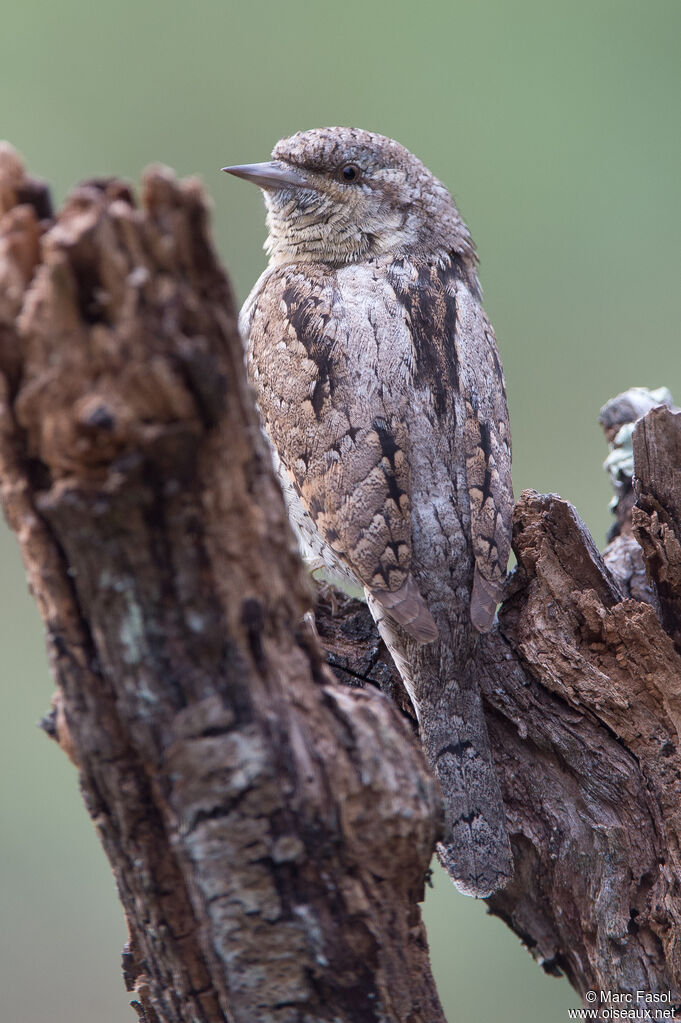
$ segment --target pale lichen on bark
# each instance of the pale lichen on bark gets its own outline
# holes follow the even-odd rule
[[[409,701],[363,606],[325,588],[317,606],[318,631],[328,661],[346,686],[334,681],[317,638],[302,620],[312,598],[289,529],[246,381],[229,285],[212,251],[202,188],[158,168],[146,174],[139,208],[126,184],[112,180],[82,184],[53,220],[44,186],[27,178],[16,153],[0,149],[0,478],[4,511],[21,544],[30,583],[44,619],[58,696],[47,726],[79,767],[83,795],[115,873],[131,933],[124,976],[146,1021],[441,1021],[418,904],[441,822],[441,802],[416,742]],[[656,406],[632,430],[635,479],[619,488],[618,533],[602,557],[573,507],[555,496],[526,491],[516,506],[514,544],[518,563],[494,631],[479,640],[475,655],[516,863],[512,884],[488,901],[548,971],[564,971],[577,990],[667,991],[680,1002],[681,670],[681,413]]]

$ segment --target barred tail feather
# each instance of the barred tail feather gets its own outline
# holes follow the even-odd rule
[[[416,711],[424,751],[442,790],[445,808],[445,833],[437,848],[439,858],[458,890],[467,895],[484,898],[506,885],[513,874],[513,861],[505,821],[505,812],[495,765],[492,758],[480,693],[475,676],[473,661],[456,657],[451,646],[443,641],[422,646],[386,616],[386,611],[369,595],[369,605],[382,637],[391,653]]]
[[[426,755],[441,785],[445,804],[445,835],[437,850],[440,859],[458,889],[465,894],[483,899],[506,885],[513,874],[513,862],[505,821],[505,811],[496,770],[491,754],[480,694],[469,663],[468,671],[464,670],[457,684],[450,681],[434,699],[422,698],[420,710],[421,730]]]

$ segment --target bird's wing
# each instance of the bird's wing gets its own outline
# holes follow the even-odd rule
[[[405,416],[400,415],[400,394],[408,402],[412,352],[404,320],[395,306],[391,287],[366,264],[335,271],[324,266],[291,264],[268,271],[261,279],[242,319],[242,329],[249,339],[249,371],[256,388],[265,426],[293,485],[320,533],[389,614],[421,643],[437,638],[436,625],[411,575],[411,484]],[[391,381],[389,401],[383,392],[381,381]]]
[[[471,620],[480,633],[489,630],[502,595],[511,541],[513,498],[511,470],[511,440],[503,372],[493,331],[476,295],[471,292],[468,282],[459,278],[453,286],[456,303],[456,344],[459,356],[461,388],[465,404],[465,455],[475,569],[471,602]]]
[[[415,353],[414,385],[422,384],[431,396],[440,431],[449,427],[462,439],[471,521],[471,537],[475,563],[470,612],[472,623],[483,633],[490,628],[502,590],[510,548],[512,507],[510,435],[503,374],[492,329],[482,309],[479,287],[474,271],[453,253],[447,262],[394,260],[390,273],[398,297],[407,312]],[[450,471],[455,472],[458,453],[450,463]]]

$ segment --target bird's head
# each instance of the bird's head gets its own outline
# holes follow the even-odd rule
[[[264,192],[269,233],[266,246],[273,263],[309,261],[343,264],[385,254],[454,253],[474,264],[475,255],[470,236],[447,189],[435,178],[422,162],[397,142],[380,135],[352,128],[333,127],[300,132],[277,143],[270,162],[223,168],[228,172],[256,183]]]

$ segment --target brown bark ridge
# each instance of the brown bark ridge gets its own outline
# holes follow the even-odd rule
[[[149,1023],[442,1021],[418,905],[441,818],[439,797],[411,729],[390,700],[373,688],[347,688],[336,682],[304,617],[311,598],[247,385],[231,290],[210,243],[205,199],[200,184],[155,167],[145,175],[139,209],[127,185],[115,180],[88,181],[75,190],[52,222],[45,187],[28,179],[14,151],[0,149],[0,473],[4,511],[21,544],[29,580],[44,619],[58,695],[46,725],[79,767],[82,793],[115,873],[130,932],[123,968],[141,1020]]]
[[[442,817],[439,799],[413,738],[408,701],[364,606],[324,587],[319,594],[316,625],[327,661],[345,685],[334,684],[313,631],[300,621],[311,599],[289,532],[245,378],[229,287],[211,249],[201,187],[157,168],[146,175],[139,210],[126,186],[114,180],[86,183],[72,194],[53,223],[43,186],[26,178],[15,154],[0,150],[0,477],[5,511],[21,542],[31,586],[44,616],[58,690],[48,726],[80,767],[83,794],[116,875],[132,936],[124,967],[142,1019],[150,1021],[439,1021],[441,1017],[417,904]],[[602,423],[617,453],[617,524],[603,557],[573,507],[556,496],[524,491],[515,509],[514,546],[518,562],[494,630],[479,640],[476,656],[517,869],[511,885],[488,900],[548,972],[564,972],[578,991],[663,994],[681,1012],[681,753],[681,657],[679,651],[681,580],[681,416],[663,396],[650,396],[603,410]]]

